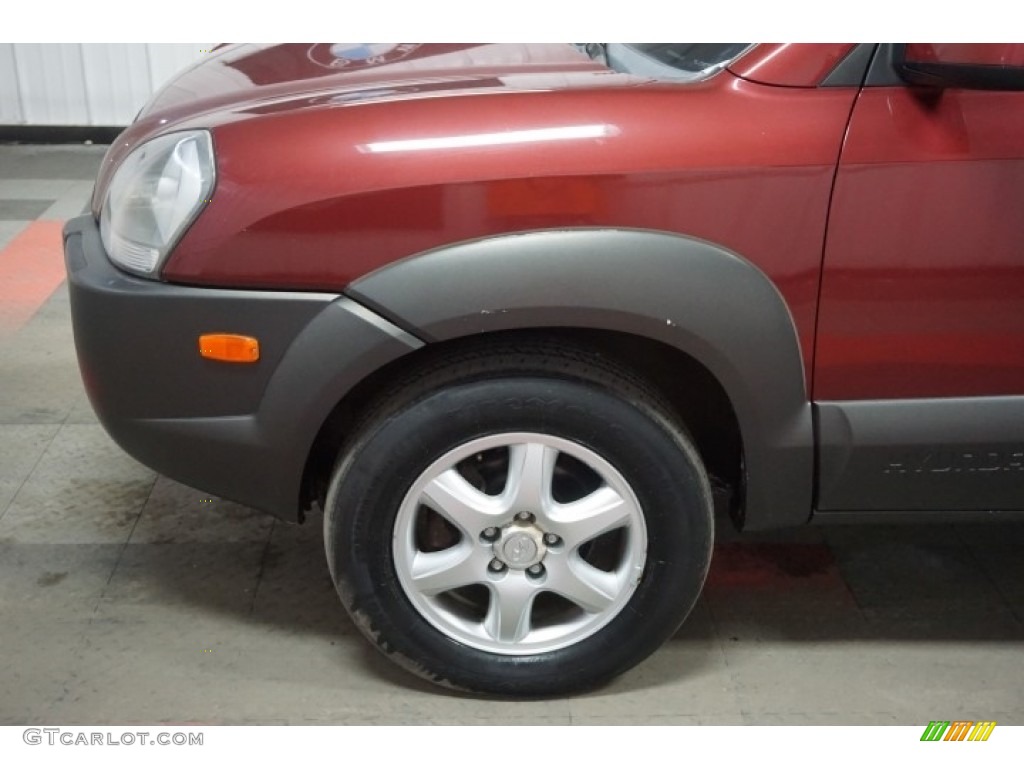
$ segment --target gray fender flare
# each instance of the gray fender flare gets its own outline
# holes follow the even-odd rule
[[[727,249],[695,238],[653,231],[614,229],[574,229],[519,233],[459,243],[395,262],[352,283],[346,293],[428,342],[512,329],[566,327],[614,330],[661,341],[697,359],[717,378],[733,403],[742,434],[746,479],[745,528],[756,529],[805,523],[811,517],[814,469],[812,411],[805,388],[803,363],[794,323],[782,295],[760,269]]]

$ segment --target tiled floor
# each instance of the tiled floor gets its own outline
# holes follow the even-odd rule
[[[988,719],[1024,725],[1024,525],[804,529],[742,538],[723,528],[706,591],[686,626],[661,651],[609,687],[590,695],[542,702],[485,701],[437,692],[392,669],[355,631],[335,598],[323,557],[318,514],[302,527],[287,525],[156,476],[118,450],[96,422],[81,388],[72,341],[66,288],[58,280],[30,311],[0,324],[0,723],[590,723],[926,724],[931,719]],[[34,222],[62,220],[81,211],[102,153],[101,147],[0,147],[0,277],[12,251]]]

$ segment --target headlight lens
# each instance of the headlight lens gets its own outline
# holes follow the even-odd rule
[[[101,213],[100,227],[103,244],[112,261],[127,270],[146,276],[154,274],[174,245],[208,200],[214,187],[215,173],[211,135],[204,130],[168,134],[147,142],[135,150],[124,160],[111,181]]]

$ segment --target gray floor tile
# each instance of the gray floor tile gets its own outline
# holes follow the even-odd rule
[[[700,596],[694,607],[674,636],[668,642],[673,645],[681,647],[685,644],[703,644],[716,642],[718,637],[709,606],[706,593]]]
[[[219,723],[382,723],[539,722],[550,720],[568,723],[568,706],[563,702],[488,702],[485,707],[478,701],[399,685],[374,672],[373,651],[355,638],[332,640],[303,635],[284,637],[252,632],[240,637],[237,624],[213,617],[200,617],[192,622],[102,620],[93,622],[75,654],[81,674],[68,685],[68,694],[51,709],[51,717],[58,722],[158,722],[179,721]]]
[[[11,179],[73,179],[90,180],[95,178],[101,160],[107,149],[106,145],[78,146],[54,145],[50,146],[14,145],[12,146],[0,146],[0,178]]]
[[[31,478],[24,484],[0,521],[0,538],[8,537],[21,542],[74,544],[125,542],[129,536],[152,485],[152,479],[110,478],[85,477]]]
[[[861,726],[878,725],[891,726],[910,725],[905,719],[889,713],[882,713],[870,710],[863,712],[834,711],[797,713],[781,712],[761,712],[744,714],[741,725],[768,726],[782,725],[789,726]]]
[[[0,220],[0,249],[4,248],[30,223],[26,221],[8,221]]]
[[[743,713],[756,719],[761,714],[792,716],[795,722],[810,716],[825,718],[830,722],[842,722],[845,714],[857,712],[883,712],[886,716],[894,714],[885,702],[884,692],[896,663],[891,647],[849,642],[815,643],[766,642],[753,645],[724,646],[729,673],[738,681],[737,694]],[[929,718],[922,712],[925,723]]]
[[[104,616],[129,617],[136,615],[135,606],[159,606],[165,610],[174,604],[183,605],[196,614],[229,614],[245,620],[250,614],[260,574],[260,566],[265,546],[263,542],[210,543],[198,542],[173,543],[128,544],[105,591],[99,613]],[[138,615],[148,615],[147,610]]]
[[[94,181],[75,181],[71,183],[67,192],[57,199],[41,214],[39,218],[54,220],[65,221],[88,212]]]
[[[0,178],[0,248],[12,239],[14,234],[34,219],[40,219],[64,221],[82,214],[87,209],[94,184],[94,180],[46,179],[10,179]]]
[[[274,519],[268,515],[158,476],[130,540],[132,544],[161,543],[181,544],[190,542],[227,543],[247,541],[266,542]]]
[[[853,724],[891,720],[904,725],[926,723],[941,713],[969,718],[993,715],[993,719],[1019,721],[1024,715],[1024,696],[1019,689],[1019,644],[990,643],[980,648],[976,643],[876,641],[806,644],[778,643],[735,649],[726,646],[726,657],[732,675],[741,682],[737,692],[744,713],[756,722],[761,715],[778,718],[773,722]],[[872,720],[859,720],[870,712]]]
[[[0,220],[15,221],[31,221],[37,219],[54,204],[56,200],[0,199]]]
[[[98,424],[98,419],[90,403],[83,389],[74,400],[63,422],[66,424]]]
[[[996,550],[983,553],[981,563],[983,568],[999,592],[1014,611],[1018,619],[1024,622],[1024,560],[1021,555],[1021,551]]]
[[[1006,604],[976,559],[959,539],[942,540],[925,535],[918,541],[879,535],[875,538],[832,544],[843,577],[867,617],[873,619],[917,619],[954,614],[960,617],[980,619],[1007,611]]]
[[[4,611],[0,639],[3,652],[0,656],[0,724],[15,725],[53,723],[50,713],[55,704],[65,695],[69,685],[80,672],[76,658],[76,652],[87,624],[86,620],[66,619],[58,615],[40,612],[30,614]]]
[[[344,635],[357,635],[358,631],[352,624],[335,590],[326,562],[321,530],[321,516],[315,513],[302,526],[276,522],[262,563],[262,573],[253,607],[252,618],[273,631],[313,633],[332,638]]]
[[[906,724],[926,723],[933,719],[995,720],[1002,725],[1024,725],[1024,688],[1021,684],[1021,661],[1024,656],[1024,645],[1020,642],[956,642],[920,641],[908,643],[879,644],[879,650],[892,660],[887,680],[881,689],[878,709],[895,713]]]
[[[604,688],[569,700],[569,707],[574,720],[594,717],[611,719],[618,715],[628,715],[634,722],[645,717],[658,718],[672,717],[701,719],[707,722],[732,722],[739,718],[741,711],[732,676],[717,643],[682,647],[670,642],[636,668]]]
[[[958,526],[958,533],[979,566],[991,581],[995,589],[1009,607],[1018,622],[1024,625],[1024,557],[1020,556],[1024,548],[1024,523],[1001,523],[989,525]]]
[[[91,617],[113,571],[122,549],[121,544],[66,544],[28,543],[4,538],[0,543],[0,615],[6,619],[16,615],[87,619]]]
[[[68,477],[88,477],[114,481],[120,479],[152,481],[155,475],[125,453],[99,424],[68,424],[60,427],[56,435],[36,467],[32,478],[46,479]]]
[[[68,425],[61,427],[0,520],[0,537],[8,537],[21,542],[44,543],[109,543],[126,541],[153,486],[154,474],[123,453],[98,425]]]
[[[75,652],[75,665],[79,672],[67,685],[67,693],[50,711],[53,721],[70,723],[163,722],[169,721],[216,722],[219,715],[227,716],[243,702],[235,697],[255,696],[255,686],[250,684],[244,692],[237,687],[246,677],[238,668],[239,651],[228,642],[227,625],[205,622],[196,616],[187,622],[140,621],[98,617],[89,624]]]
[[[6,388],[0,392],[0,424],[59,424],[64,422],[82,391],[82,386],[77,370],[68,368],[67,362],[59,359],[63,354],[59,349],[48,355],[37,348],[17,355],[4,373]],[[4,351],[0,343],[0,355]]]
[[[0,336],[0,355],[3,361],[0,391],[0,423],[62,423],[68,416],[74,404],[84,396],[70,324],[70,313],[66,284],[62,284],[15,336],[7,338]]]
[[[613,713],[600,715],[572,715],[572,724],[579,726],[702,726],[741,725],[745,724],[743,716],[739,713],[722,713],[706,715],[654,714],[649,713],[641,714],[618,711]]]
[[[958,537],[966,546],[974,551],[982,553],[994,551],[1020,551],[1024,546],[1024,522],[1001,522],[986,524],[966,524],[953,526]]]
[[[825,526],[810,529],[821,531],[825,542],[836,552],[867,547],[890,546],[913,546],[928,545],[958,547],[963,543],[955,526],[944,524],[906,524],[884,525],[861,525],[852,524]]]
[[[717,547],[704,593],[715,629],[725,644],[783,640],[848,639],[865,635],[868,625],[842,576],[830,550],[822,544],[809,541],[756,541],[723,544]]]
[[[39,200],[56,200],[66,195],[75,183],[80,183],[67,178],[46,179],[32,178],[8,178],[0,177],[0,200],[18,199]],[[0,162],[10,157],[9,152],[13,147],[0,147]]]
[[[28,478],[59,429],[59,425],[36,425],[0,424],[0,518],[1,520],[10,502]]]

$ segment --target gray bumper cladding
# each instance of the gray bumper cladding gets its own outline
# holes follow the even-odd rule
[[[194,288],[135,278],[116,269],[106,258],[94,220],[87,216],[71,220],[65,228],[65,247],[76,348],[86,391],[102,424],[125,451],[153,469],[195,487],[286,518],[297,516],[302,473],[309,449],[325,417],[350,388],[376,368],[423,344],[353,301],[333,294]],[[260,360],[251,366],[204,360],[198,353],[198,336],[204,333],[235,333],[260,339]]]

